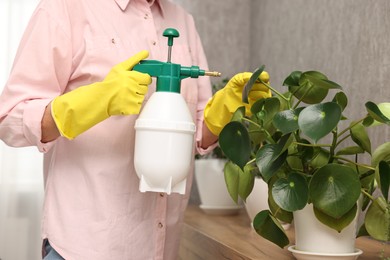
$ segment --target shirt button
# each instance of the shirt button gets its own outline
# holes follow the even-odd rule
[[[152,45],[156,46],[155,45],[158,43],[156,41],[152,41]]]
[[[160,193],[160,197],[164,197],[164,193]]]
[[[160,222],[159,221],[158,226],[159,228],[163,228],[163,224]]]

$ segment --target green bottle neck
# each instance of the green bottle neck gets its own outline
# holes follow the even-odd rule
[[[162,66],[160,75],[157,78],[157,84],[156,91],[181,93],[180,92],[181,84],[181,77],[180,72],[181,66],[178,64],[170,63],[166,63]]]

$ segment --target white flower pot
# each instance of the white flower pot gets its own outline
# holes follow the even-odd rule
[[[242,208],[242,200],[237,205],[233,200],[228,192],[225,182],[224,173],[223,169],[226,162],[226,160],[220,159],[197,159],[195,162],[195,180],[196,180],[201,204],[200,207],[205,213],[212,214],[225,215],[238,213],[239,209]]]
[[[314,214],[312,204],[308,204],[304,209],[294,212],[295,240],[296,243],[295,250],[319,253],[346,254],[355,252],[355,244],[357,229],[357,215],[355,218],[350,224],[339,233],[318,221]]]
[[[269,209],[268,200],[268,186],[266,182],[265,182],[260,178],[255,178],[254,186],[252,191],[250,194],[247,198],[245,203],[245,207],[252,224],[255,217],[259,212],[265,210]],[[282,223],[283,228],[287,230],[292,226],[288,223]]]
[[[245,207],[248,215],[252,223],[254,219],[257,214],[258,213],[263,210],[269,209],[268,202],[268,187],[266,183],[261,179],[259,178],[255,178],[254,186],[252,191],[245,201]]]

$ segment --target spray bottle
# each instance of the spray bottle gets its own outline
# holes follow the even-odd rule
[[[132,69],[140,72],[147,73],[152,77],[157,77],[157,88],[146,104],[135,123],[135,140],[134,163],[136,172],[140,180],[139,190],[142,192],[150,191],[155,192],[164,192],[168,194],[172,192],[183,194],[185,193],[187,176],[190,171],[190,167],[193,154],[194,135],[196,128],[189,110],[185,101],[180,92],[181,80],[189,77],[194,78],[201,76],[220,76],[219,72],[209,72],[201,69],[197,66],[185,67],[178,64],[171,63],[171,57],[173,42],[173,38],[179,37],[179,32],[175,29],[169,28],[164,31],[163,36],[168,37],[168,58],[167,62],[163,62],[155,60],[143,60]]]

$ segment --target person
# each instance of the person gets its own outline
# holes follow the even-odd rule
[[[0,97],[0,137],[7,145],[15,147],[36,146],[44,155],[44,177],[45,191],[42,221],[43,259],[91,260],[128,259],[177,259],[180,235],[180,228],[187,203],[192,180],[192,173],[188,177],[186,195],[149,192],[141,193],[138,188],[139,181],[134,168],[134,124],[141,109],[155,90],[155,85],[149,75],[131,70],[142,59],[166,60],[166,39],[162,35],[164,28],[174,27],[182,34],[175,41],[172,54],[172,62],[188,66],[195,65],[208,69],[206,57],[192,16],[179,6],[167,0],[41,0],[32,16],[20,43],[9,78]],[[227,85],[228,94],[221,92],[212,99],[210,82],[207,77],[183,80],[181,90],[197,126],[193,150],[201,154],[207,153],[216,146],[218,133],[229,120],[236,107],[242,104],[238,96],[251,74],[237,74]],[[234,99],[232,107],[222,104]],[[261,95],[268,95],[267,91],[261,88]],[[219,110],[224,117],[221,123]],[[205,106],[209,112],[204,114]]]

